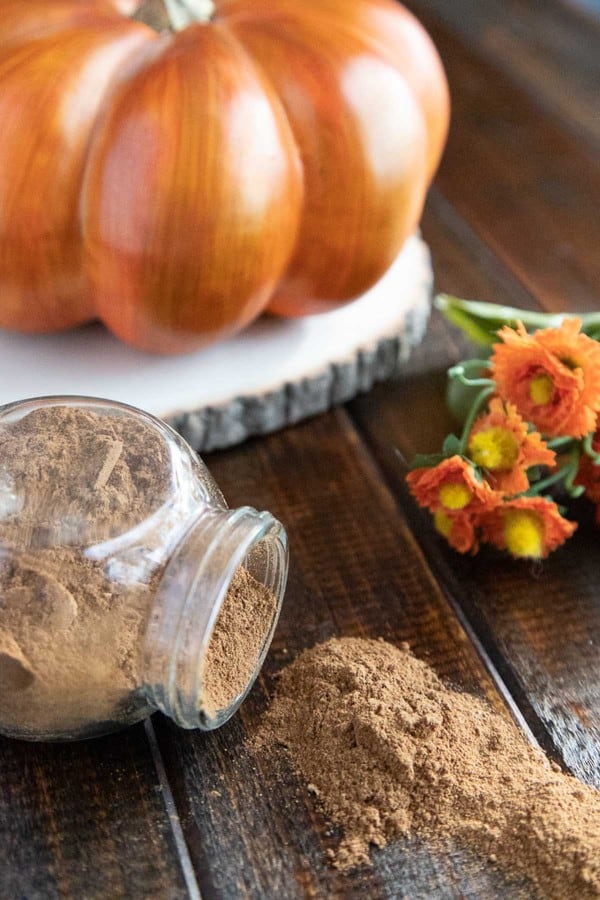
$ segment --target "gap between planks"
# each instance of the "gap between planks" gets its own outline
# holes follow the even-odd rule
[[[156,774],[159,782],[164,805],[169,821],[183,876],[190,900],[202,900],[202,897],[186,839],[185,838],[180,818],[159,745],[157,740],[152,718],[144,720],[144,728]]]

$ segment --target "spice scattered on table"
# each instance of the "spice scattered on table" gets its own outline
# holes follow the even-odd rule
[[[381,640],[336,638],[306,651],[282,672],[276,695],[254,742],[261,749],[284,744],[293,764],[332,821],[343,828],[344,837],[330,861],[341,869],[368,862],[370,845],[382,847],[392,838],[417,833],[435,842],[450,838],[473,848],[489,862],[501,864],[509,875],[528,878],[541,897],[564,900],[566,884],[570,895],[582,898],[600,897],[600,793],[559,770],[526,741],[515,725],[478,698],[446,687],[428,665],[414,657],[405,644],[399,649]]]

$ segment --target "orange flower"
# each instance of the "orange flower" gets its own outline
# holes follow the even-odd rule
[[[504,404],[500,398],[493,398],[490,402],[488,412],[477,419],[470,433],[468,444],[468,452],[471,459],[475,464],[486,470],[486,478],[494,489],[505,495],[513,495],[527,490],[529,486],[527,469],[536,465],[553,466],[555,461],[555,453],[548,448],[538,432],[528,433],[527,425],[511,402]]]
[[[514,557],[539,559],[545,557],[572,535],[578,525],[563,518],[554,502],[541,497],[520,497],[504,502],[484,515],[481,522],[483,540],[499,548],[508,550]]]
[[[419,504],[427,508],[433,513],[441,511],[448,515],[459,513],[472,515],[490,507],[495,502],[494,493],[487,483],[478,479],[472,466],[461,457],[455,455],[430,468],[418,468],[408,473],[407,480],[411,491]]]
[[[600,465],[596,465],[591,457],[586,454],[582,454],[579,464],[577,475],[574,483],[584,487],[586,496],[597,505],[596,512],[596,520],[600,525]],[[600,432],[595,433],[592,443],[592,448],[596,453],[600,453]]]
[[[600,404],[600,344],[580,332],[581,319],[565,319],[559,328],[540,329],[530,336],[520,322],[516,330],[505,326],[498,333],[503,343],[495,344],[490,363],[492,375],[502,398],[515,404],[519,413],[545,435],[582,437],[594,429]]]
[[[476,535],[474,517],[467,514],[449,514],[440,508],[433,515],[434,527],[448,542],[458,552],[465,553],[471,550],[474,554],[478,549],[478,543]]]

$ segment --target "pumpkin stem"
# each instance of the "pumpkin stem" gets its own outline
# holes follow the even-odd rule
[[[180,31],[192,24],[201,23],[207,23],[212,17],[215,11],[215,5],[213,0],[164,0],[165,5],[171,26],[175,31]]]

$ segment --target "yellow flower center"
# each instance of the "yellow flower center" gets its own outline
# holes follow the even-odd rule
[[[537,405],[544,405],[550,402],[553,394],[554,386],[552,379],[547,374],[543,373],[534,377],[531,381],[529,387],[529,395],[531,400]]]
[[[472,499],[473,495],[470,489],[464,483],[447,483],[442,485],[439,491],[439,498],[443,506],[450,510],[459,510],[465,508]]]
[[[469,442],[469,453],[471,458],[477,465],[490,470],[511,470],[517,462],[519,451],[519,444],[513,432],[501,427],[492,427],[478,432],[472,436]]]
[[[526,510],[512,510],[505,515],[504,526],[504,535],[508,551],[515,557],[523,557],[538,558],[542,557],[544,530],[542,520],[537,513]]]
[[[451,532],[453,524],[452,518],[446,514],[443,510],[439,510],[434,513],[434,527],[443,537],[448,538]]]

